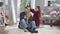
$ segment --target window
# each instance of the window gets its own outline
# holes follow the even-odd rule
[[[45,0],[45,2],[44,6],[60,6],[60,0]]]
[[[60,0],[54,0],[50,3],[52,3],[52,5],[56,6],[60,6]]]
[[[0,2],[3,2],[5,0],[0,0]]]
[[[5,4],[8,5],[8,0],[5,0]]]
[[[21,1],[20,7],[20,11],[24,11],[25,10],[25,6],[30,5],[31,5],[31,0],[21,0],[20,3]]]

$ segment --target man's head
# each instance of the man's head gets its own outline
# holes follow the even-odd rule
[[[31,6],[26,6],[25,9],[27,13],[30,12]]]

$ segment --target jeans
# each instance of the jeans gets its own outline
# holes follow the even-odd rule
[[[20,24],[22,24],[20,25],[24,28],[28,28],[26,27],[31,28],[33,28],[31,29],[36,28],[36,26],[35,21],[31,21],[31,22],[27,24],[25,20],[26,19],[22,19]]]

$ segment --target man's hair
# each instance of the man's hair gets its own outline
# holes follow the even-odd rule
[[[28,5],[24,8],[31,7],[31,5],[30,5]]]

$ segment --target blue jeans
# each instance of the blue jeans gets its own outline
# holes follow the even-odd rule
[[[22,24],[20,25],[24,28],[28,28],[26,27],[31,28],[33,28],[31,29],[36,28],[35,21],[31,21],[31,22],[27,24],[25,20],[26,19],[22,19],[20,24]]]

